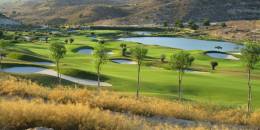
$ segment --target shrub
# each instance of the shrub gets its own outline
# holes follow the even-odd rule
[[[166,58],[166,55],[164,54],[163,53],[160,57],[161,62],[164,63]]]
[[[224,27],[222,28],[227,27],[226,23],[224,22],[223,22],[221,23],[221,27]]]

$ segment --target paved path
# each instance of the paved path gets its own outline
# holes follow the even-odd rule
[[[2,71],[10,73],[28,74],[34,74],[32,73],[47,75],[57,77],[57,72],[53,70],[49,69],[47,69],[39,67],[10,67],[12,68],[7,68]],[[69,81],[83,85],[92,86],[97,86],[98,84],[98,82],[94,80],[90,80],[77,78],[70,76],[65,75],[61,75],[61,78]],[[112,85],[108,83],[104,82],[101,82],[101,86],[106,87],[111,87]]]

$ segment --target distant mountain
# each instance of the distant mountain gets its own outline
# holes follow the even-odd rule
[[[21,23],[11,19],[0,13],[0,26],[7,26],[5,25],[10,26],[16,26],[21,25]]]
[[[77,23],[84,24],[82,23],[95,24],[110,24],[114,25],[123,24],[160,24],[166,21],[172,24],[176,19],[181,19],[185,21],[192,20],[200,21],[203,19],[207,18],[213,21],[243,20],[254,19],[260,19],[260,0],[141,0],[70,0],[12,0],[3,4],[2,5],[2,10],[9,16],[15,19],[21,20],[27,23],[37,23],[60,24],[64,24],[68,23],[73,24]]]

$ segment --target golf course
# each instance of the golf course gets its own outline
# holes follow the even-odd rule
[[[6,73],[31,80],[48,87],[53,87],[58,84],[57,78],[55,77],[56,73],[55,61],[50,56],[50,50],[49,48],[51,43],[63,43],[66,48],[66,54],[60,62],[60,73],[71,78],[63,78],[61,84],[71,86],[77,86],[85,88],[96,88],[95,83],[97,79],[95,64],[95,57],[93,53],[101,40],[107,49],[108,58],[101,70],[102,89],[108,89],[126,95],[135,95],[137,84],[137,65],[135,59],[129,55],[122,56],[122,49],[121,44],[125,44],[127,49],[125,53],[130,53],[131,49],[143,43],[139,41],[135,42],[126,38],[152,38],[156,40],[145,41],[143,45],[148,51],[141,67],[141,71],[140,96],[156,97],[172,101],[177,99],[178,95],[178,71],[171,69],[169,62],[171,55],[175,54],[183,50],[189,53],[195,59],[192,65],[185,72],[183,78],[183,98],[188,101],[239,107],[246,107],[247,103],[248,90],[247,83],[247,73],[245,65],[241,58],[240,48],[243,48],[244,43],[240,43],[210,40],[199,40],[195,37],[173,37],[169,35],[166,37],[169,43],[173,42],[182,46],[182,41],[187,42],[185,47],[179,46],[165,46],[156,39],[161,38],[164,32],[144,33],[136,33],[127,31],[111,30],[76,30],[72,33],[62,32],[59,34],[40,32],[18,32],[20,37],[34,37],[40,34],[48,37],[47,41],[35,40],[15,40],[12,44],[6,51],[3,60],[3,69]],[[260,109],[260,64],[258,63],[252,73],[252,82],[253,104],[255,110]],[[37,73],[37,68],[52,70],[52,74],[48,73]],[[9,31],[4,35],[11,37],[18,34],[13,31]],[[218,66],[212,71],[211,61],[217,62]],[[160,61],[163,54],[165,58],[164,61]],[[30,67],[34,67],[35,71],[30,71]],[[27,67],[28,73],[24,72],[25,68],[22,67]],[[73,39],[73,42],[68,42],[68,39]],[[82,80],[82,82],[77,82],[77,80]],[[197,44],[203,44],[198,47]],[[69,79],[74,78],[74,80]]]

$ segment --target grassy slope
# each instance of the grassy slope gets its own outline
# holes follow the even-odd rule
[[[247,85],[246,74],[244,71],[243,64],[238,61],[221,60],[213,59],[218,61],[220,64],[216,72],[208,74],[193,74],[189,73],[185,74],[183,86],[184,86],[184,94],[185,98],[195,100],[225,104],[245,105],[247,98]],[[142,94],[153,96],[157,96],[170,99],[175,98],[177,91],[177,77],[176,72],[169,70],[144,66],[142,69]],[[108,62],[102,70],[105,75],[109,77],[108,82],[113,84],[113,88],[114,90],[131,94],[135,93],[136,79],[136,65],[121,65],[110,62]],[[67,45],[68,52],[64,60],[62,60],[63,64],[63,68],[69,69],[70,68],[82,70],[84,71],[95,72],[93,57],[74,53],[70,50],[84,46],[90,46],[94,47],[96,43],[92,41],[84,35],[80,36],[73,36],[76,42],[71,45]],[[24,48],[44,56],[48,56],[48,45],[44,43],[23,43],[17,44],[20,48]],[[193,68],[200,68],[207,71],[210,70],[209,64],[212,59],[203,55],[201,51],[190,51],[196,58]],[[146,46],[149,50],[149,57],[159,58],[162,52],[168,56],[178,50],[154,46]],[[258,70],[254,74],[253,90],[254,94],[254,104],[256,107],[260,107],[260,95],[256,95],[260,92],[260,76],[259,78],[260,70],[258,65]],[[121,42],[113,41],[106,44],[110,48],[117,54],[119,58],[120,48],[119,46]],[[118,32],[104,31],[96,31],[97,34],[109,33],[110,35]],[[65,37],[58,37],[59,40],[64,41]],[[128,46],[134,46],[134,43],[128,43]],[[89,77],[81,77],[85,79]]]
[[[172,130],[184,129],[191,130],[196,129],[200,130],[209,129],[255,129],[259,128],[260,116],[259,111],[253,112],[249,117],[244,109],[204,103],[203,104],[186,101],[182,102],[176,101],[169,101],[156,98],[142,97],[138,100],[136,100],[135,96],[130,96],[115,92],[102,90],[101,91],[91,90],[84,88],[68,88],[68,86],[57,86],[52,89],[47,88],[30,81],[8,76],[0,76],[3,79],[0,85],[0,94],[2,98],[0,105],[0,112],[2,113],[0,116],[0,128],[6,128],[6,130],[21,129],[25,129],[30,127],[41,126],[50,127],[56,129],[67,129],[72,130],[81,128],[85,130],[89,129],[93,130],[98,129],[125,130],[129,129],[134,130],[142,129],[147,130],[153,129]],[[186,120],[190,120],[192,123],[185,124]],[[177,119],[183,119],[179,121],[173,121]],[[246,127],[235,125],[247,125]],[[213,124],[203,122],[214,122]],[[158,120],[157,116],[162,117]],[[184,122],[180,124],[176,122]],[[167,122],[171,120],[174,122]]]

